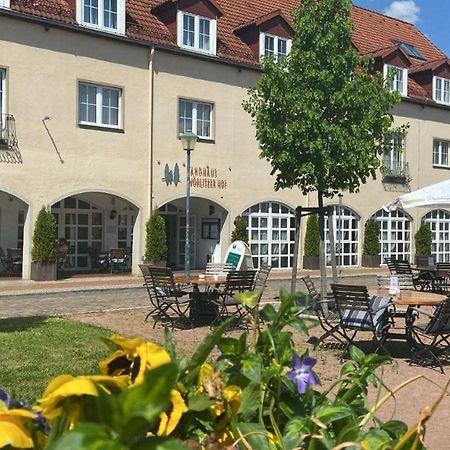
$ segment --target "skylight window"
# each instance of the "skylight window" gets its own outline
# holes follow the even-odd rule
[[[394,45],[398,45],[408,56],[426,61],[427,59],[416,47],[410,44],[397,40],[392,40],[392,41]]]

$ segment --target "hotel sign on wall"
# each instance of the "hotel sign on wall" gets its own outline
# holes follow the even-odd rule
[[[227,180],[220,177],[217,168],[208,166],[195,166],[191,167],[190,180],[191,187],[193,188],[216,189],[221,190],[228,189]],[[171,170],[168,164],[165,164],[164,175],[163,180],[167,186],[174,184],[176,187],[180,180],[180,173],[178,164],[176,163],[173,170]]]

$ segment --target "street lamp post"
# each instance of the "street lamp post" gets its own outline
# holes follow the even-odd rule
[[[185,264],[184,273],[186,277],[190,277],[190,161],[191,151],[195,150],[195,145],[197,140],[197,136],[192,132],[188,131],[180,134],[181,141],[183,149],[187,152],[187,162],[186,167],[187,171],[186,182],[186,211],[185,228],[186,232],[185,239]]]

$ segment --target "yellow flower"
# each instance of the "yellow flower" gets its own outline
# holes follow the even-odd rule
[[[224,399],[227,401],[233,414],[237,413],[238,410],[240,406],[241,388],[237,386],[233,385],[232,385],[225,387],[223,394]]]
[[[170,356],[163,348],[156,344],[149,342],[146,343],[142,338],[127,339],[120,336],[113,336],[109,339],[119,348],[112,355],[104,360],[100,361],[99,366],[102,374],[112,376],[129,375],[131,383],[139,384],[143,381],[145,373],[148,369],[155,368],[170,362]]]
[[[216,431],[218,431],[220,435],[224,434],[226,427],[228,423],[228,418],[226,413],[225,402],[229,405],[232,414],[236,414],[239,408],[240,404],[241,388],[235,385],[225,386],[223,393],[223,401],[219,401],[210,407],[210,411],[215,418],[216,422]]]
[[[160,422],[158,426],[157,435],[160,436],[167,436],[171,434],[176,427],[180,420],[183,414],[188,411],[188,409],[180,393],[176,390],[172,390],[170,396],[170,405],[168,411],[161,413],[160,418]]]
[[[43,415],[48,419],[52,420],[60,415],[62,411],[61,401],[71,397],[94,396],[98,396],[98,386],[109,392],[114,389],[125,389],[128,385],[127,377],[114,377],[98,375],[99,376],[84,376],[74,377],[70,375],[60,375],[51,381],[48,385],[42,397],[38,402],[42,410]],[[75,424],[78,418],[79,406],[75,403],[68,406],[69,424]]]
[[[33,442],[30,436],[30,432],[27,428],[27,422],[28,422],[36,417],[35,413],[24,409],[12,409],[8,410],[3,408],[0,411],[0,449],[9,445],[16,448],[33,448]]]

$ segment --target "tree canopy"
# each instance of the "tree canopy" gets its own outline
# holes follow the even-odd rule
[[[373,71],[373,60],[361,58],[351,41],[352,27],[350,16],[352,5],[350,0],[303,0],[293,14],[295,35],[293,39],[290,55],[277,61],[273,58],[263,58],[262,65],[263,72],[256,88],[250,90],[248,99],[243,105],[245,110],[251,114],[256,130],[256,135],[261,144],[261,157],[267,159],[272,165],[276,189],[298,186],[304,194],[317,190],[320,196],[330,197],[341,191],[357,192],[361,183],[376,175],[376,169],[380,166],[379,155],[383,150],[383,137],[392,124],[393,119],[389,111],[399,99],[399,94],[390,92],[385,86],[382,74]]]

